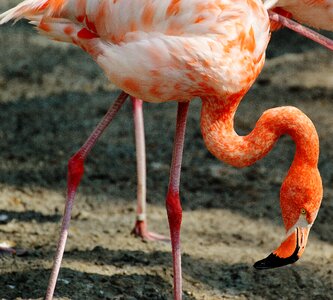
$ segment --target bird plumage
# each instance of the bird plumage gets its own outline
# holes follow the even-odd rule
[[[27,0],[15,9],[0,16],[0,24],[12,18],[17,19],[24,17],[32,20],[41,32],[54,39],[77,44],[93,56],[112,82],[128,93],[145,101],[158,102],[173,100],[189,100],[204,93],[234,93],[250,85],[263,66],[265,49],[269,39],[267,13],[257,1],[203,0],[180,1],[134,0],[130,2],[123,0],[114,1],[110,0],[95,1],[77,0],[49,0],[38,6],[36,0]],[[30,3],[32,9],[28,9]]]

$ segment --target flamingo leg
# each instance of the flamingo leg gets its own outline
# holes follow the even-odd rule
[[[64,214],[62,222],[61,230],[57,248],[55,255],[54,262],[47,289],[45,300],[52,300],[58,276],[63,255],[68,234],[68,231],[71,217],[71,213],[74,201],[75,194],[84,172],[84,162],[89,153],[103,132],[108,126],[125,101],[128,96],[125,92],[122,92],[92,133],[81,148],[70,159],[68,165],[67,197],[66,201]]]
[[[182,209],[179,194],[179,188],[181,167],[183,150],[186,125],[187,115],[189,104],[189,102],[178,102],[177,122],[176,129],[170,173],[170,177],[167,196],[166,199],[166,205],[169,224],[172,248],[173,264],[174,298],[176,300],[182,300],[182,287],[181,264],[180,235],[180,231],[182,219]]]
[[[135,132],[136,153],[137,167],[137,210],[136,212],[137,216],[135,226],[132,232],[135,235],[142,238],[144,240],[157,241],[168,241],[170,240],[166,237],[153,232],[149,232],[147,228],[146,211],[146,161],[145,138],[144,128],[143,109],[143,101],[137,98],[131,97],[132,102],[133,106],[133,112]]]
[[[298,23],[292,20],[272,11],[269,11],[268,13],[271,20],[280,23],[284,26],[306,37],[323,46],[332,51],[333,49],[333,41],[330,39],[309,28]]]

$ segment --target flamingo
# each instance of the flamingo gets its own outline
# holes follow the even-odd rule
[[[299,22],[310,26],[316,28],[331,31],[333,31],[333,0],[269,0],[265,2],[266,8],[275,11],[293,18]]]
[[[263,67],[266,49],[269,39],[269,18],[263,3],[258,0],[130,0],[26,0],[14,8],[0,15],[0,24],[26,17],[43,34],[52,39],[75,44],[91,55],[113,83],[123,90],[84,144],[69,160],[66,205],[57,249],[45,299],[52,299],[54,292],[68,233],[71,213],[77,188],[83,175],[85,159],[102,133],[106,129],[128,97],[133,99],[134,104],[141,103],[135,99],[158,103],[176,100],[178,104],[174,142],[166,204],[171,240],[173,262],[174,300],[182,299],[180,233],[182,218],[182,211],[179,192],[181,167],[187,114],[190,101],[195,97],[202,98],[201,131],[208,150],[220,160],[237,167],[249,166],[268,154],[280,136],[286,134],[292,137],[296,145],[295,157],[281,187],[280,201],[286,236],[280,246],[267,257],[253,265],[258,269],[276,268],[297,261],[303,253],[307,242],[309,231],[316,218],[322,199],[322,184],[318,169],[319,145],[316,129],[310,119],[297,108],[287,106],[268,110],[261,116],[252,132],[246,136],[238,136],[234,129],[234,118],[238,105],[253,83]]]
[[[327,48],[333,51],[333,41],[310,29],[301,26],[292,20],[292,18],[301,23],[319,29],[333,31],[333,0],[266,0],[264,4],[269,11],[269,15],[271,20],[271,30],[274,31],[284,26],[285,26],[317,42]]]

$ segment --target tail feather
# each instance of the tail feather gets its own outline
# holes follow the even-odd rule
[[[78,25],[68,20],[62,18],[58,18],[38,16],[35,16],[31,18],[30,24],[35,25],[40,34],[44,35],[50,39],[63,42],[72,43],[76,42],[78,33],[82,28]]]
[[[53,40],[75,44],[83,49],[95,58],[102,52],[100,45],[99,46],[100,41],[99,36],[93,31],[92,31],[83,24],[77,23],[67,18],[63,18],[59,12],[67,2],[63,0],[26,0],[15,7],[1,14],[0,15],[0,25],[13,20],[15,22],[23,18],[28,19],[32,25],[36,26],[36,29],[42,34]]]
[[[0,25],[1,25],[8,22],[12,20],[17,21],[23,18],[31,19],[34,15],[37,15],[41,13],[47,6],[49,2],[49,0],[26,0],[19,4],[15,7],[5,12],[0,15]]]

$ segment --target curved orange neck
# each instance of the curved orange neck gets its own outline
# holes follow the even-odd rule
[[[270,109],[263,113],[252,132],[245,136],[239,136],[234,129],[234,115],[245,92],[240,92],[239,94],[230,96],[223,99],[216,97],[207,97],[202,99],[201,128],[204,140],[209,151],[219,159],[231,165],[238,167],[243,167],[251,165],[266,155],[272,148],[281,135],[285,134],[290,135],[296,144],[296,152],[292,167],[306,164],[312,167],[317,167],[319,152],[319,144],[317,132],[311,120],[303,113],[299,110],[293,107],[282,107]]]

